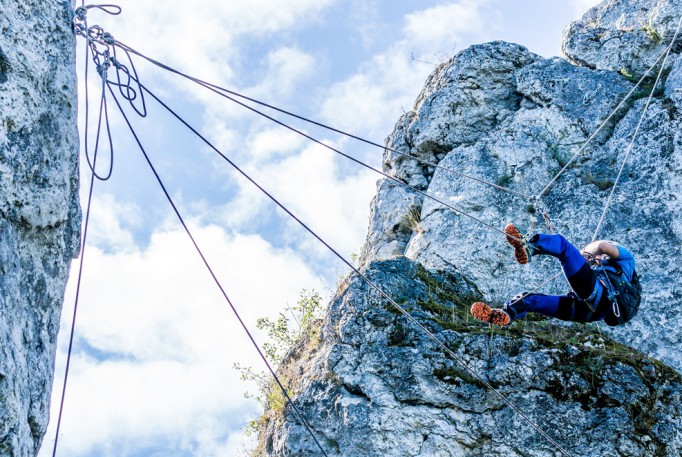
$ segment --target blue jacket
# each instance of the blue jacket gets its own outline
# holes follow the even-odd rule
[[[607,241],[617,247],[619,254],[618,258],[609,260],[610,264],[616,264],[628,281],[631,281],[636,267],[633,254],[623,246],[618,243],[611,241]],[[592,294],[587,300],[590,304],[594,306],[600,314],[598,318],[602,318],[607,315],[611,308],[605,305],[602,309],[597,309],[601,303],[603,298],[606,298],[607,290],[600,280],[595,283],[595,288]],[[610,266],[603,266],[604,270],[609,270],[615,272],[617,271],[616,267]]]

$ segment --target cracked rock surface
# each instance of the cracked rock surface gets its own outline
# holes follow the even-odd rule
[[[678,455],[682,450],[682,378],[673,369],[585,328],[576,332],[547,322],[533,322],[493,333],[467,316],[468,305],[480,292],[461,276],[444,273],[433,274],[407,258],[374,262],[365,270],[369,277],[457,354],[459,361],[452,361],[443,350],[356,275],[351,277],[332,303],[319,334],[299,343],[279,370],[296,399],[297,404],[329,456],[536,456],[555,455],[556,449],[466,368],[467,366],[498,391],[573,456]],[[267,414],[261,429],[259,455],[313,456],[321,453],[289,407],[283,415]]]
[[[371,207],[370,226],[361,261],[366,266],[370,261],[404,255],[432,269],[449,269],[463,274],[478,285],[487,301],[500,304],[517,293],[537,287],[559,271],[554,259],[536,258],[531,267],[521,267],[513,261],[500,230],[512,221],[526,233],[556,230],[581,247],[594,237],[616,240],[634,251],[645,294],[639,315],[630,325],[610,330],[620,342],[630,342],[678,369],[682,369],[682,352],[678,349],[682,328],[676,324],[682,298],[677,260],[682,254],[682,208],[679,191],[682,187],[682,83],[681,34],[666,61],[660,83],[654,90],[654,74],[621,103],[637,82],[613,69],[622,64],[599,64],[590,59],[596,43],[586,29],[615,33],[651,22],[667,45],[682,14],[682,1],[608,1],[602,2],[565,30],[564,48],[570,44],[570,61],[559,58],[543,59],[518,46],[497,42],[478,45],[458,54],[431,75],[412,112],[403,116],[386,142],[392,149],[436,163],[441,167],[425,166],[416,160],[388,151],[384,157],[384,169],[471,217],[386,180],[380,181]],[[659,57],[664,48],[651,35],[627,31],[638,39],[631,43],[621,36],[621,46],[614,50],[605,45],[598,48],[598,57],[616,63],[627,49],[628,56]],[[626,158],[625,168],[598,233],[597,226],[619,170]],[[565,293],[569,288],[562,278],[540,289],[547,293]],[[452,170],[516,191],[515,195],[455,174]],[[630,152],[629,146],[652,89],[654,94]],[[502,76],[488,68],[498,64],[505,69]],[[532,200],[544,191],[540,205],[532,205]],[[648,37],[649,48],[640,44],[642,37]],[[554,183],[553,178],[568,164],[566,169]],[[465,75],[467,85],[454,75]]]
[[[431,74],[412,111],[402,115],[388,139],[384,162],[385,172],[441,201],[429,199],[390,180],[379,180],[370,211],[370,226],[361,257],[362,268],[373,281],[458,355],[455,361],[360,278],[353,274],[334,297],[320,328],[292,349],[278,370],[328,456],[556,456],[559,451],[484,383],[489,383],[572,456],[682,456],[681,328],[678,324],[682,293],[678,260],[682,255],[682,35],[672,47],[656,87],[652,75],[635,89],[635,84],[671,41],[682,11],[681,0],[605,0],[566,28],[563,45],[565,58],[544,59],[517,45],[497,41],[474,46],[457,54]],[[477,299],[498,305],[517,293],[537,287],[560,270],[555,258],[534,258],[530,266],[517,265],[500,230],[511,221],[527,232],[558,230],[577,245],[587,244],[593,236],[620,241],[634,252],[644,292],[639,315],[624,327],[609,328],[530,318],[504,328],[490,328],[472,320],[467,308]],[[256,455],[312,456],[321,454],[290,407],[268,409],[262,419]],[[624,170],[599,231],[597,225],[622,163]],[[565,293],[569,286],[561,279],[542,287],[542,293]],[[630,153],[628,148],[652,90],[654,94]],[[462,177],[461,173],[510,189],[511,193]],[[438,168],[400,154],[407,154],[438,164]]]
[[[78,253],[80,216],[78,204],[78,134],[76,124],[75,40],[70,28],[70,2],[31,0],[16,1],[4,0],[0,4],[0,129],[0,456],[24,457],[36,455],[46,431],[61,307],[71,259]]]

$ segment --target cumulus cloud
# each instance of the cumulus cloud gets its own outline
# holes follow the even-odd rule
[[[237,0],[225,2],[215,0],[189,3],[182,0],[168,0],[161,3],[148,1],[123,0],[118,3],[123,9],[123,15],[111,17],[93,11],[91,23],[101,22],[119,40],[172,65],[192,70],[208,79],[229,81],[234,77],[243,57],[241,40],[247,37],[251,39],[264,38],[281,31],[316,21],[320,13],[335,0],[296,0],[288,1],[285,9],[278,0]]]
[[[258,86],[247,90],[247,92],[256,96],[266,96],[271,98],[278,97],[285,97],[293,92],[300,85],[304,83],[306,79],[310,77],[315,65],[314,58],[309,54],[304,52],[299,49],[288,47],[282,47],[269,52],[266,58],[266,68],[260,76],[264,78]]]
[[[461,1],[455,3],[440,5],[415,13],[406,16],[403,32],[405,39],[417,50],[424,52],[443,50],[442,46],[447,46],[447,51],[453,48],[468,34],[479,34],[490,26],[483,14],[483,8],[487,1]]]
[[[303,148],[300,152],[281,159],[259,164],[258,168],[253,170],[253,177],[304,222],[317,232],[328,242],[347,256],[358,252],[368,225],[369,199],[375,189],[377,175],[357,166],[343,166],[345,159],[321,145],[312,144]],[[242,183],[238,197],[223,209],[224,223],[244,229],[257,223],[266,209],[274,210],[275,206],[269,199],[265,199],[250,183]],[[278,209],[277,214],[285,223],[284,227],[290,232],[289,242],[304,250],[308,250],[308,254],[325,255],[323,246],[288,216]],[[343,149],[343,145],[331,142],[332,147]]]
[[[387,50],[373,57],[362,65],[357,72],[329,89],[322,112],[326,119],[334,120],[344,128],[375,138],[381,138],[391,131],[392,125],[403,112],[410,109],[425,79],[440,61],[449,58],[455,49],[459,50],[474,42],[482,41],[492,30],[490,24],[484,18],[488,1],[462,0],[451,4],[440,5],[407,15],[404,20],[401,34]]]
[[[88,237],[90,242],[108,252],[123,252],[133,246],[134,230],[138,228],[141,222],[141,212],[138,206],[134,204],[125,204],[117,202],[113,195],[107,193],[100,196],[94,194],[91,212],[91,218],[97,220],[97,224],[89,228]],[[87,201],[82,197],[83,202]]]
[[[231,366],[236,362],[264,369],[263,364],[182,230],[168,229],[155,233],[145,248],[131,243],[113,253],[96,246],[88,246],[80,300],[75,349],[60,443],[62,455],[137,455],[146,448],[156,448],[159,455],[212,455],[216,448],[235,456],[245,424],[255,413],[255,404],[243,398],[243,391],[253,387],[244,384]],[[276,315],[288,303],[295,303],[301,288],[325,290],[325,285],[295,251],[274,248],[258,236],[227,232],[219,226],[192,225],[192,230],[233,303],[253,331],[257,317]],[[93,232],[101,232],[107,227],[121,227],[128,214],[112,197],[105,197],[109,214],[92,219]],[[62,335],[68,334],[70,310],[74,292],[72,283],[67,296]],[[67,341],[61,339],[57,358],[63,370]],[[60,389],[55,387],[53,405],[58,404]],[[255,336],[262,344],[263,336],[256,331]]]

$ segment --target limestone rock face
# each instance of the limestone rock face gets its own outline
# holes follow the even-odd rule
[[[469,303],[479,292],[459,275],[432,274],[413,261],[403,258],[370,263],[365,274],[388,293],[453,351],[459,360],[454,362],[424,332],[417,329],[359,277],[354,276],[332,302],[320,334],[300,343],[280,370],[295,396],[298,406],[329,456],[405,457],[410,456],[537,456],[560,455],[556,447],[544,438],[482,382],[490,384],[570,455],[577,457],[600,456],[677,456],[682,450],[682,378],[678,373],[621,345],[617,345],[586,327],[578,330],[536,322],[492,332],[466,315]],[[317,456],[322,454],[289,407],[282,416],[266,419],[261,432],[261,447],[257,455]],[[466,367],[481,375],[477,380]]]
[[[677,0],[605,0],[592,9],[578,21],[574,22],[564,31],[563,52],[571,62],[591,68],[624,72],[639,77],[651,67],[671,41],[678,26],[682,11],[682,4]],[[682,46],[676,44],[673,48],[673,52],[678,53],[682,50]]]
[[[80,216],[78,204],[78,134],[76,124],[75,40],[70,27],[72,6],[67,2],[32,0],[13,1],[3,0],[0,5],[0,156],[0,456],[31,456],[36,454],[46,430],[61,306],[71,259],[78,253]]]
[[[633,343],[681,370],[682,354],[676,347],[682,336],[682,330],[674,323],[682,302],[682,292],[675,260],[682,252],[680,190],[682,183],[680,171],[682,80],[679,75],[682,59],[674,52],[669,56],[663,78],[645,115],[632,150],[628,148],[653,84],[653,77],[617,108],[635,84],[619,72],[577,66],[559,58],[542,59],[516,47],[514,66],[505,58],[509,97],[502,96],[497,74],[479,66],[477,60],[464,58],[478,52],[501,56],[510,45],[493,42],[464,51],[451,62],[458,74],[469,74],[481,93],[489,90],[497,96],[464,97],[465,88],[448,80],[435,85],[431,81],[455,70],[444,67],[435,71],[413,111],[404,116],[387,142],[390,148],[437,163],[440,169],[391,152],[385,154],[385,169],[464,213],[459,213],[394,183],[380,182],[373,203],[367,244],[363,251],[363,266],[373,260],[405,255],[432,269],[449,269],[463,274],[478,285],[486,300],[499,304],[521,291],[534,289],[561,270],[554,259],[536,257],[530,267],[517,266],[500,231],[511,221],[527,232],[557,230],[578,246],[591,242],[620,167],[627,156],[627,163],[597,237],[616,240],[633,250],[646,292],[638,318],[629,325],[612,330],[616,338]],[[613,28],[623,11],[639,11],[640,16],[653,17],[650,2],[603,2],[577,23],[597,15]],[[450,125],[463,123],[459,119],[479,119],[478,137],[460,126],[456,133]],[[562,277],[541,288],[540,292],[563,293],[570,289]],[[659,3],[655,17],[670,19],[680,3]],[[452,170],[509,188],[514,194],[453,174]],[[449,111],[425,100],[456,99]],[[655,51],[634,47],[629,51],[644,58]],[[577,152],[578,156],[552,185],[552,180]],[[478,100],[492,98],[499,102],[482,108]],[[576,37],[575,23],[565,38],[568,43]],[[531,201],[546,189],[539,206]],[[497,121],[485,123],[479,113],[486,112],[485,118]]]
[[[663,67],[661,82],[654,88],[655,73],[636,89],[634,85],[670,42],[682,13],[682,1],[609,0],[601,3],[566,29],[563,48],[567,58],[544,59],[517,45],[495,42],[471,47],[433,71],[412,110],[401,117],[387,142],[383,169],[412,189],[388,179],[380,180],[371,206],[370,227],[360,262],[367,276],[458,356],[455,361],[355,273],[335,296],[319,332],[298,343],[279,368],[299,407],[329,456],[544,456],[562,454],[488,387],[492,386],[573,456],[682,456],[681,352],[682,328],[677,324],[682,306],[682,275],[677,261],[682,255],[682,35],[678,39]],[[617,240],[634,252],[644,292],[640,313],[626,326],[612,328],[532,319],[493,329],[472,320],[467,310],[475,299],[499,305],[522,290],[564,294],[570,288],[563,278],[542,285],[560,270],[557,260],[539,255],[526,267],[517,264],[501,230],[511,221],[528,233],[558,231],[580,247],[595,238]],[[320,454],[290,406],[279,411],[268,410],[263,418],[256,455],[310,456]],[[616,176],[624,163],[623,173],[616,186]]]

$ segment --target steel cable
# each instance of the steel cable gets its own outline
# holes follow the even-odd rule
[[[280,208],[327,248],[356,274],[364,280],[370,287],[376,291],[411,322],[426,334],[454,360],[464,367],[470,374],[498,396],[505,404],[528,423],[560,452],[565,456],[569,455],[556,441],[545,432],[526,415],[488,382],[481,377],[478,373],[468,366],[464,360],[456,354],[422,324],[411,315],[385,292],[349,261],[330,245],[313,230],[293,213],[289,209],[236,164],[164,102],[145,86],[141,84],[142,89],[144,90],[173,116],[184,125],[239,173],[256,187]]]
[[[290,396],[286,389],[269,362],[261,350],[250,331],[232,302],[196,240],[169,193],[156,169],[153,165],[146,151],[109,83],[108,88],[118,107],[120,112],[151,170],[178,219],[191,241],[194,247],[218,288],[241,326],[245,332],[285,397],[294,410],[296,415],[302,423],[324,456],[328,456],[325,451],[302,414]]]

